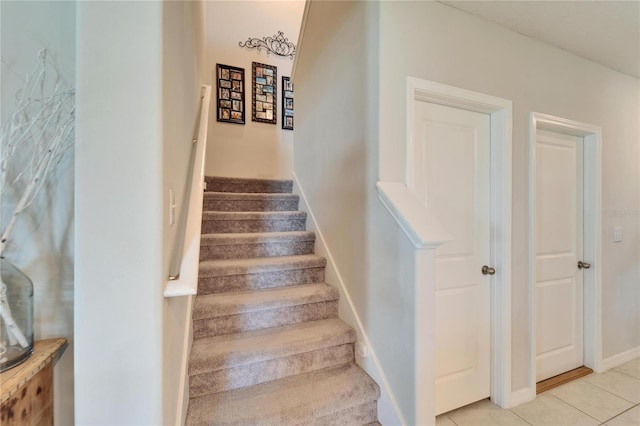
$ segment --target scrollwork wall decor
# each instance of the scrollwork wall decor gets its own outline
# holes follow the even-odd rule
[[[248,38],[246,42],[239,42],[239,46],[251,49],[256,49],[260,52],[263,48],[269,53],[273,53],[279,56],[288,57],[293,60],[296,52],[296,46],[285,37],[282,31],[278,31],[277,34],[270,37],[256,38]]]

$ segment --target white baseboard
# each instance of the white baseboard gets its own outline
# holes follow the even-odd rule
[[[599,365],[599,369],[595,373],[602,373],[632,360],[636,358],[640,357],[640,346],[639,346],[626,351],[604,359]],[[534,400],[536,396],[536,388],[525,388],[514,392],[511,395],[511,403],[509,408],[512,408],[524,403]]]
[[[640,346],[636,347],[626,351],[607,358],[602,360],[599,366],[599,373],[602,373],[608,370],[616,367],[632,360],[636,358],[640,357]]]
[[[294,192],[300,196],[300,209],[308,214],[307,229],[316,233],[315,253],[328,259],[325,274],[325,281],[334,286],[340,291],[339,318],[354,328],[359,342],[363,342],[368,347],[368,354],[366,358],[362,358],[356,355],[356,361],[379,385],[381,389],[381,396],[378,402],[378,416],[380,423],[387,425],[407,425],[403,417],[375,351],[370,342],[344,282],[317,222],[295,172],[293,176],[294,182]]]
[[[524,388],[517,391],[511,393],[511,395],[510,408],[529,402],[535,399],[536,395],[536,388]]]

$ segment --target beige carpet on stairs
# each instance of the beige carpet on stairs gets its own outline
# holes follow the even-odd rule
[[[306,230],[306,213],[298,211],[299,196],[292,194],[292,181],[236,178],[206,177],[207,191],[204,198],[203,227],[201,243],[199,285],[193,311],[194,340],[189,363],[189,404],[186,425],[335,425],[346,426],[379,425],[377,417],[377,401],[380,396],[379,386],[354,362],[355,331],[338,318],[339,291],[324,282],[326,260],[313,252],[315,234]]]

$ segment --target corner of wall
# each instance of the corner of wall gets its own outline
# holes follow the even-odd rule
[[[510,408],[532,401],[536,398],[536,391],[535,387],[527,387],[511,393],[511,400],[509,406],[504,408]]]
[[[294,187],[293,192],[300,196],[301,203],[299,209],[306,212],[311,220],[307,222],[308,230],[315,232],[317,237],[315,247],[316,254],[323,256],[327,259],[326,274],[326,282],[337,287],[340,292],[339,318],[355,329],[357,336],[357,341],[365,344],[368,349],[368,355],[363,358],[356,354],[357,364],[367,372],[378,384],[381,390],[381,396],[378,402],[378,418],[382,424],[397,425],[407,425],[405,421],[374,348],[369,339],[353,303],[344,281],[337,267],[336,263],[320,229],[295,172],[293,172]]]

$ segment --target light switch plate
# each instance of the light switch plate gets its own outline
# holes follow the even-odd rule
[[[613,242],[622,242],[623,240],[623,232],[622,227],[617,226],[619,227],[614,227],[613,232]]]

